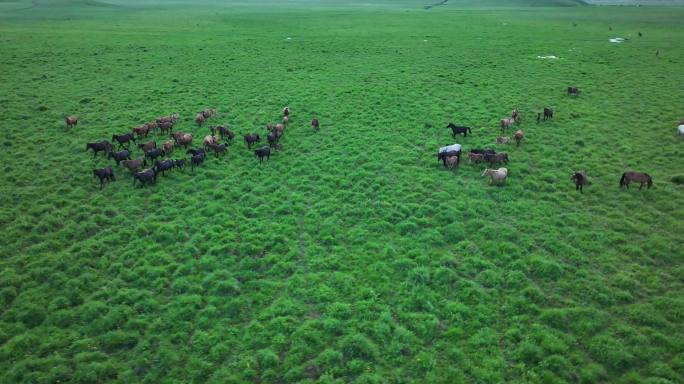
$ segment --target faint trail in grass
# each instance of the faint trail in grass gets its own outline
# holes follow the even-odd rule
[[[435,7],[442,6],[447,4],[449,0],[443,0],[443,1],[429,5],[424,6],[424,9],[427,10],[428,10]]]

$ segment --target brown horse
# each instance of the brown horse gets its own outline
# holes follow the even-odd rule
[[[522,130],[517,130],[514,135],[516,142],[516,146],[519,146],[520,142],[523,140],[524,136],[524,134]]]
[[[203,144],[205,148],[209,146],[218,144],[218,141],[215,136],[211,135],[206,135],[203,140]]]
[[[156,119],[157,124],[158,123],[167,122],[173,124],[175,124],[177,121],[179,117],[180,116],[176,113],[171,114],[173,115],[167,116],[163,116]]]
[[[133,128],[133,132],[138,135],[138,138],[147,137],[151,129],[147,124],[141,126]]]
[[[570,179],[575,182],[576,186],[576,190],[579,190],[582,194],[583,192],[583,185],[588,184],[588,180],[587,176],[586,171],[575,171]]]
[[[629,185],[631,181],[634,181],[640,183],[640,191],[646,183],[649,190],[653,183],[651,176],[645,173],[635,172],[624,172],[620,180],[620,188],[626,186],[629,190]]]
[[[115,179],[113,171],[111,167],[105,167],[107,168],[94,169],[93,171],[93,175],[94,177],[98,177],[100,181],[100,189],[104,188],[103,187],[104,181],[114,181]]]
[[[180,146],[187,148],[188,145],[191,144],[192,140],[193,140],[192,135],[188,134],[185,134],[176,139],[176,143]]]
[[[507,165],[509,161],[508,154],[504,152],[499,152],[501,153],[491,154],[484,154],[484,161],[488,163],[490,167],[494,165],[495,164],[503,163]]]
[[[171,140],[165,140],[163,144],[163,148],[166,153],[169,154],[172,152],[174,146],[174,142]]]
[[[313,118],[311,122],[311,127],[312,125],[313,130],[318,131],[320,127],[320,123],[318,119],[317,118]]]
[[[204,115],[201,112],[196,115],[195,120],[196,124],[201,127],[203,123],[204,123],[206,119]]]
[[[173,123],[169,121],[164,121],[166,122],[156,123],[158,128],[159,128],[161,134],[170,133],[173,127]]]
[[[209,118],[215,116],[217,112],[216,109],[205,108],[201,113],[202,114],[204,118]]]
[[[157,146],[155,141],[153,140],[146,143],[137,145],[138,148],[143,150],[143,152],[146,152],[156,147]]]
[[[78,121],[78,118],[75,116],[68,116],[66,117],[65,118],[66,124],[68,128],[71,128],[77,125]]]
[[[468,152],[469,162],[469,163],[473,164],[474,163],[480,163],[484,161],[484,154],[478,153],[474,153],[470,152],[469,154]]]
[[[146,159],[144,158],[136,158],[138,159],[130,160],[125,160],[121,162],[130,172],[135,172],[140,171],[142,167],[147,165]]]
[[[500,125],[502,133],[506,131],[505,130],[511,127],[515,122],[514,118],[510,117],[511,118],[504,118],[500,120]]]
[[[288,116],[284,116],[282,120],[282,124],[285,126],[287,126],[289,122],[289,118]]]
[[[447,156],[445,159],[446,168],[451,169],[458,163],[458,157],[456,156]]]

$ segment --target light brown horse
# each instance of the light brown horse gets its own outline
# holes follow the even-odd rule
[[[144,137],[142,136],[147,137],[151,129],[147,124],[141,126],[133,128],[133,132],[138,135],[139,138]]]
[[[651,176],[645,173],[635,172],[624,172],[620,180],[620,188],[626,186],[629,190],[629,185],[631,181],[634,181],[640,183],[640,191],[645,183],[649,190],[653,183]]]
[[[166,153],[169,154],[172,152],[174,146],[174,142],[171,140],[165,140],[163,144],[163,148]]]
[[[136,172],[140,170],[143,166],[147,166],[147,164],[146,159],[142,158],[136,158],[138,159],[130,160],[125,160],[121,162],[130,172]]]
[[[507,176],[507,172],[508,172],[507,168],[501,168],[497,169],[485,169],[481,176],[490,176],[490,185],[493,184],[502,185],[505,183]]]
[[[276,131],[280,132],[281,136],[284,130],[285,126],[282,124],[276,124],[275,129]]]
[[[193,140],[192,135],[188,134],[184,134],[184,135],[179,137],[176,141],[178,145],[187,148],[187,147],[192,141]]]
[[[500,125],[502,133],[506,131],[505,130],[511,127],[515,122],[514,118],[510,117],[506,118],[504,118],[500,120]]]
[[[78,121],[78,118],[75,116],[69,116],[65,117],[66,124],[68,128],[72,128],[72,127],[77,125]]]
[[[456,156],[449,156],[445,158],[445,164],[447,168],[451,169],[456,165],[458,161],[458,157]]]
[[[516,146],[519,146],[520,142],[523,140],[524,136],[524,134],[522,130],[517,130],[514,135],[514,137],[516,141]]]
[[[284,116],[282,120],[282,124],[285,126],[287,126],[289,122],[289,118],[288,116]]]
[[[203,145],[206,147],[219,144],[218,143],[218,141],[215,136],[211,135],[208,135],[204,137],[203,141]]]
[[[203,114],[201,112],[196,115],[195,120],[196,124],[201,127],[203,123],[204,123],[206,119]]]

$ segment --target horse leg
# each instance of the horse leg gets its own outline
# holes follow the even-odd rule
[[[642,181],[640,184],[639,190],[641,190],[644,184]]]

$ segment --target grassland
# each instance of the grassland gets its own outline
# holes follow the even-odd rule
[[[456,3],[424,11],[425,2],[237,5],[131,2],[37,2],[0,2],[0,162],[3,168],[0,189],[0,382],[236,383],[240,382],[405,383],[680,383],[684,381],[683,280],[684,187],[669,181],[682,170],[683,141],[675,138],[675,122],[684,115],[684,28],[681,8],[594,8],[512,7],[480,9]],[[116,168],[117,181],[99,190],[90,170],[112,163],[84,152],[85,142],[109,138],[154,117],[177,111],[183,117],[177,128],[201,137],[208,131],[191,123],[194,112],[213,106],[223,114],[211,123],[229,123],[238,134],[261,130],[287,103],[294,112],[280,152],[261,165],[239,141],[222,160],[213,158],[195,172],[173,172],[149,188],[134,188],[123,170]],[[526,138],[521,148],[499,146],[510,153],[510,179],[504,188],[488,187],[477,165],[447,171],[435,162],[436,147],[457,141],[467,148],[493,146],[498,120],[517,106],[523,110]],[[618,178],[625,169],[649,172],[656,182],[651,190],[618,190]],[[580,195],[568,179],[572,169],[586,169],[593,183]],[[473,126],[475,135],[454,140],[444,127],[449,120]],[[531,117],[547,104],[556,108],[555,121],[537,125]],[[68,131],[62,120],[67,113],[80,116],[79,127]],[[564,87],[575,84],[584,91],[580,98],[565,97]],[[321,132],[313,133],[307,124],[314,115],[321,119]],[[630,37],[623,45],[608,44],[609,37]],[[537,55],[557,55],[559,60],[539,60]]]

